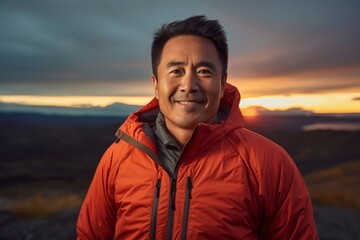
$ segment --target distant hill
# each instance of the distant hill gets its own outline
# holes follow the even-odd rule
[[[332,116],[324,115],[318,114],[320,115],[312,115],[308,116],[302,115],[271,115],[249,116],[244,116],[245,123],[245,127],[251,129],[262,132],[279,131],[300,131],[309,129],[310,130],[317,130],[316,127],[310,128],[306,128],[309,126],[313,126],[316,124],[329,124],[329,129],[332,129],[330,124],[336,125],[337,124],[344,124],[342,125],[350,124],[358,127],[353,130],[360,130],[360,118],[355,117],[351,116]]]
[[[136,111],[141,108],[141,106],[135,105],[130,105],[122,103],[115,102],[107,106],[103,107],[87,105],[68,107],[48,106],[28,105],[13,103],[8,103],[0,102],[0,113],[31,113],[55,115],[72,116],[120,116],[127,116],[131,113]],[[360,112],[352,113],[335,113],[317,114],[308,110],[305,110],[301,108],[291,108],[284,110],[270,110],[260,106],[249,106],[251,107],[241,108],[243,113],[246,115],[248,113],[256,114],[256,116],[277,116],[275,117],[284,116],[296,116],[294,117],[303,116],[323,116],[334,117],[351,118],[360,119]]]
[[[126,118],[126,114],[119,114],[119,116],[105,116],[87,115],[83,116],[71,115],[47,114],[31,113],[24,113],[20,112],[12,113],[5,112],[5,113],[0,112],[0,127],[4,128],[5,127],[23,128],[24,127],[43,127],[41,128],[57,127],[61,128],[66,127],[92,127],[105,125],[109,124],[113,124],[122,123]]]
[[[88,106],[74,107],[66,107],[46,106],[42,106],[26,105],[11,103],[0,103],[0,112],[5,113],[32,113],[53,115],[72,116],[119,116],[119,115],[123,116],[127,116],[131,113],[137,111],[141,106],[122,104],[124,103],[114,103],[105,107]]]

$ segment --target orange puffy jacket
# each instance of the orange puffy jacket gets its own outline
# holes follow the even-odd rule
[[[158,110],[158,103],[156,99],[140,110],[130,116],[118,131],[119,138],[105,153],[98,166],[79,215],[77,227],[78,239],[237,239],[287,239],[318,239],[309,195],[302,177],[291,158],[281,147],[259,135],[243,128],[243,120],[239,107],[240,95],[236,88],[228,84],[220,106],[230,108],[229,118],[221,124],[199,124],[189,142],[184,149],[175,170],[175,174],[171,176],[162,168],[155,145],[143,131],[144,127],[153,116],[153,122]]]

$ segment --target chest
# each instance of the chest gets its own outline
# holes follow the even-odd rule
[[[181,159],[175,175],[170,176],[159,166],[146,155],[140,152],[134,152],[120,167],[115,185],[115,199],[118,212],[118,223],[121,227],[120,232],[128,228],[129,223],[136,224],[138,230],[131,237],[144,237],[151,233],[155,236],[159,236],[159,239],[170,234],[176,239],[182,235],[194,236],[221,236],[225,239],[236,232],[253,231],[256,227],[256,217],[258,210],[256,198],[246,169],[241,158],[235,152],[225,152],[216,151],[200,155],[194,158],[186,157]]]

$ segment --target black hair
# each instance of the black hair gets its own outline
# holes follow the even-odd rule
[[[227,73],[228,57],[228,48],[226,36],[225,32],[222,27],[217,20],[208,20],[205,16],[197,15],[198,16],[193,16],[186,19],[177,21],[167,24],[165,24],[159,29],[155,32],[152,44],[151,54],[152,68],[152,72],[157,79],[157,69],[161,59],[161,55],[164,47],[167,41],[172,38],[181,35],[194,35],[202,37],[211,40],[214,44],[217,50],[222,66],[223,72],[223,76]]]

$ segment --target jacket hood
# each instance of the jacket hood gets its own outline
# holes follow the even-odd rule
[[[208,144],[217,139],[221,139],[225,135],[237,128],[242,128],[244,124],[243,117],[239,107],[240,101],[240,94],[237,88],[226,82],[224,95],[220,102],[219,111],[227,113],[226,119],[217,124],[200,123],[196,131],[207,138],[207,144]],[[131,114],[120,128],[120,130],[124,132],[133,138],[149,146],[153,149],[154,147],[152,142],[149,138],[144,130],[144,124],[152,127],[155,123],[156,118],[159,111],[158,99],[154,98],[149,103],[136,112]]]

